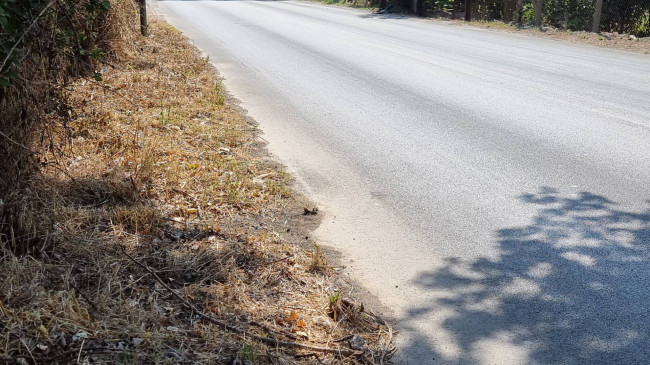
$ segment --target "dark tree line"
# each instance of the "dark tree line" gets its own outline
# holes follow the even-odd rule
[[[465,18],[467,14],[466,9],[471,9],[469,18],[473,20],[500,20],[508,22],[513,21],[523,24],[548,25],[563,29],[578,31],[585,30],[589,31],[593,30],[597,0],[499,0],[495,1],[485,0],[422,0],[417,8],[420,15],[460,19]],[[650,36],[650,0],[603,0],[599,27],[600,31],[625,33],[643,37]],[[409,0],[395,0],[404,9],[412,8]]]

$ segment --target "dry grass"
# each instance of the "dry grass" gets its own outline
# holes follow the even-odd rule
[[[95,69],[101,68],[101,63],[89,55],[90,50],[101,50],[109,57],[115,58],[120,49],[129,43],[125,42],[137,31],[134,17],[136,8],[132,1],[113,1],[111,12],[87,13],[88,0],[52,1],[40,21],[33,20],[34,27],[25,35],[25,44],[17,43],[16,54],[24,54],[16,67],[16,76],[8,87],[0,87],[0,178],[0,241],[10,241],[14,253],[33,253],[33,244],[38,245],[43,240],[42,217],[34,212],[39,212],[38,199],[32,199],[36,193],[33,186],[34,180],[40,173],[39,167],[44,164],[60,167],[56,158],[65,138],[57,134],[57,126],[65,125],[72,111],[65,96],[65,91],[72,80],[83,75],[92,75]],[[32,7],[36,8],[37,4],[30,1]]]
[[[385,362],[391,351],[392,332],[386,323],[349,299],[345,288],[337,288],[320,248],[311,245],[301,225],[313,224],[313,217],[302,214],[302,206],[291,191],[289,177],[265,159],[252,125],[229,103],[211,65],[178,32],[163,22],[154,21],[150,26],[152,37],[145,39],[127,33],[117,36],[125,43],[114,45],[114,68],[103,64],[103,82],[80,78],[67,88],[68,117],[51,124],[46,142],[41,145],[43,167],[36,183],[24,194],[22,210],[34,237],[39,238],[30,255],[17,255],[11,239],[0,249],[0,362],[31,363],[374,363]],[[271,345],[275,341],[330,348],[341,352]],[[346,336],[362,336],[365,346],[352,352]]]

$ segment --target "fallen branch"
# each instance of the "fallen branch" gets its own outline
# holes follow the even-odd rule
[[[10,142],[28,151],[33,154],[36,154],[33,150],[26,146],[14,140],[7,135],[0,131],[0,136],[4,137],[6,139]]]
[[[202,318],[223,328],[228,331],[240,334],[266,344],[276,347],[298,348],[327,353],[336,354],[344,356],[358,356],[363,354],[363,351],[358,351],[343,349],[337,349],[325,347],[314,346],[291,341],[282,341],[257,335],[246,330],[229,324],[203,312],[171,288],[158,276],[156,272],[127,253],[126,249],[122,245],[120,247],[124,255],[137,265],[141,267],[151,274],[163,287],[190,309],[196,313]]]

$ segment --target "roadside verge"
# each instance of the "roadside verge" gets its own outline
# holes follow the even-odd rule
[[[0,295],[3,334],[0,361],[20,363],[85,362],[156,363],[385,363],[393,352],[391,327],[361,303],[354,301],[349,290],[327,263],[322,250],[312,241],[310,231],[319,224],[318,211],[291,189],[291,178],[269,159],[253,125],[229,101],[215,70],[179,32],[160,20],[150,22],[150,38],[126,37],[118,52],[91,79],[81,78],[66,86],[66,101],[42,144],[43,167],[24,208],[39,215],[34,229],[42,229],[42,247],[30,255],[19,255],[9,247],[2,247]]]

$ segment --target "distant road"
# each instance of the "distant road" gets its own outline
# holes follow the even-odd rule
[[[260,124],[271,151],[297,177],[299,184],[320,206],[327,216],[316,234],[321,241],[341,251],[350,276],[360,281],[393,315],[399,330],[400,362],[413,364],[650,364],[650,56],[627,53],[397,16],[377,16],[361,11],[297,1],[159,1],[155,5],[208,55],[225,78],[226,87]]]

